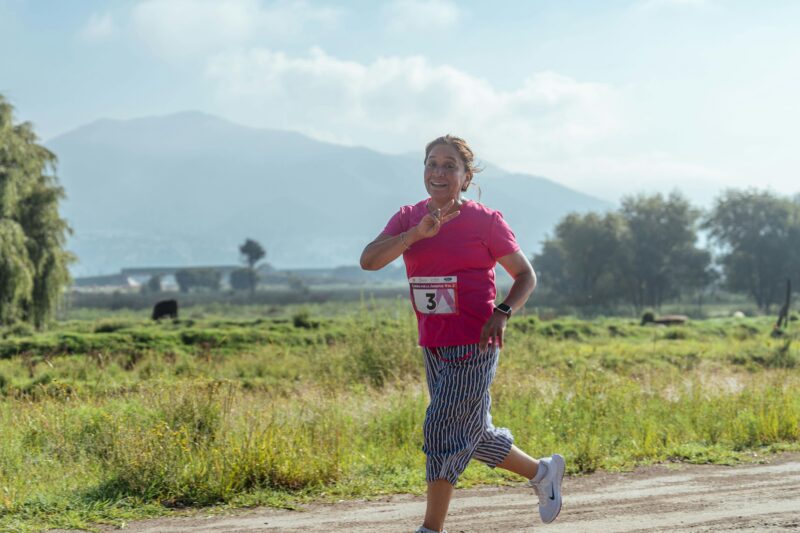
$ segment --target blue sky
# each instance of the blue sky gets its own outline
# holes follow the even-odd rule
[[[702,204],[724,187],[768,187],[786,195],[800,192],[800,156],[795,129],[800,120],[800,1],[679,0],[468,2],[449,0],[413,0],[330,2],[303,0],[125,0],[66,2],[55,0],[0,0],[0,91],[16,106],[18,120],[31,120],[44,140],[101,117],[128,118],[194,109],[216,114],[246,125],[295,130],[323,140],[393,152],[419,151],[429,139],[447,131],[465,136],[480,157],[509,169],[541,175],[612,201],[629,192],[680,189]]]

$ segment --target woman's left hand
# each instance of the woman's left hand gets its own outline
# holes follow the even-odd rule
[[[498,311],[495,310],[482,328],[479,344],[479,348],[482,352],[486,350],[490,341],[499,348],[503,348],[503,341],[506,325],[508,320],[508,316]]]

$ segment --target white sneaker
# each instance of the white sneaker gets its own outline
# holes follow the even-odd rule
[[[429,529],[423,526],[421,526],[414,532],[417,533],[439,533],[437,532]],[[441,532],[444,533],[448,533],[445,531]]]
[[[544,478],[537,483],[529,481],[529,485],[533,488],[537,495],[539,500],[539,511],[541,519],[545,523],[549,523],[555,520],[561,511],[562,505],[561,485],[565,470],[565,459],[559,454],[554,454],[550,457],[541,459],[540,462],[545,463],[547,467],[547,472]]]

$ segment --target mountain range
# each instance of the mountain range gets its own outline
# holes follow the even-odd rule
[[[165,116],[123,120],[100,119],[44,143],[59,157],[58,177],[67,194],[61,211],[74,230],[67,247],[80,258],[72,270],[75,276],[115,272],[125,267],[231,264],[239,259],[238,247],[247,237],[259,241],[267,251],[267,261],[277,268],[328,267],[357,264],[363,246],[377,235],[400,206],[415,203],[426,196],[422,178],[423,146],[418,154],[385,154],[361,147],[349,147],[318,141],[297,133],[246,127],[201,112],[185,112]],[[511,173],[486,162],[484,171],[476,176],[483,204],[502,211],[529,256],[562,216],[571,211],[606,210],[612,205],[539,176]]]

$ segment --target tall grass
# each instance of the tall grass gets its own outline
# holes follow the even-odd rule
[[[25,531],[48,527],[85,527],[94,522],[119,522],[188,506],[269,504],[284,505],[310,498],[336,498],[424,490],[421,425],[427,399],[420,356],[415,346],[413,316],[390,308],[341,318],[318,317],[311,309],[303,320],[253,321],[211,319],[190,324],[78,323],[39,337],[8,337],[2,343],[28,343],[27,349],[0,362],[0,530]],[[645,328],[624,320],[552,321],[516,317],[493,389],[495,424],[511,428],[519,446],[535,455],[563,452],[571,474],[621,468],[656,461],[735,462],[754,450],[800,449],[800,377],[795,367],[799,353],[795,337],[771,339],[767,322],[710,321],[674,330]],[[472,464],[461,479],[463,484],[516,482],[514,475]],[[74,344],[53,344],[52,338],[73,337]]]

